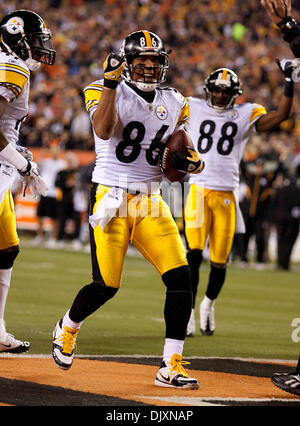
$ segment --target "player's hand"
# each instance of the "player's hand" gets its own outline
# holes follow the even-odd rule
[[[205,164],[202,160],[197,152],[194,148],[190,147],[185,147],[188,151],[188,155],[184,155],[176,151],[170,154],[170,162],[173,168],[177,170],[182,172],[196,174],[202,172],[204,168]]]
[[[291,79],[293,71],[300,66],[300,61],[299,63],[298,59],[283,59],[281,60],[277,59],[275,60],[278,66],[281,71],[285,76],[286,79]]]
[[[261,0],[261,4],[262,4],[271,20],[274,24],[278,24],[279,23],[284,19],[291,15],[291,0]]]
[[[17,144],[16,149],[26,160],[30,162],[33,161],[33,155],[31,151],[24,147],[18,145]]]
[[[104,87],[109,87],[107,88],[115,89],[117,86],[123,70],[126,64],[125,60],[126,59],[114,53],[110,53],[106,58],[103,64],[104,76]]]
[[[36,163],[32,161],[28,161],[28,166],[26,170],[27,171],[22,171],[18,170],[23,180],[23,196],[25,196],[25,194],[27,187],[29,188],[31,193],[35,198],[39,195],[46,196],[47,194],[48,189],[45,183],[40,176],[38,170],[37,165]]]

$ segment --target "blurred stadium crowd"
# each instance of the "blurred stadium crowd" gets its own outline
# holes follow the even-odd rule
[[[270,22],[258,0],[102,0],[8,0],[0,3],[0,12],[2,16],[15,9],[26,8],[41,13],[53,35],[53,43],[57,53],[55,66],[44,68],[32,76],[31,88],[30,113],[22,128],[22,144],[28,147],[48,147],[54,143],[64,150],[93,150],[94,145],[89,118],[85,110],[82,90],[88,83],[102,77],[102,64],[108,52],[119,49],[122,39],[132,31],[145,28],[157,33],[171,50],[168,82],[186,96],[203,96],[203,83],[208,74],[216,68],[226,66],[236,71],[243,82],[243,95],[239,98],[239,102],[249,101],[263,104],[269,111],[276,106],[282,93],[283,77],[274,61],[277,58],[291,57],[291,53],[278,31]],[[267,212],[263,211],[262,217],[278,225],[278,217],[282,216],[274,204],[278,191],[293,183],[297,200],[287,213],[299,229],[300,205],[299,197],[300,131],[300,85],[295,90],[293,113],[291,118],[272,134],[252,137],[245,152],[242,179],[245,189],[240,202],[247,201],[244,214],[249,215],[252,190],[258,170],[267,186],[261,188],[262,198],[252,201],[252,215],[259,211],[259,202],[268,200]],[[300,20],[300,0],[294,0],[293,5],[293,16]],[[261,159],[264,166],[257,169]]]
[[[73,0],[6,0],[0,7],[1,14],[5,14],[17,8],[28,8],[36,11],[42,15],[53,34],[53,42],[57,53],[55,66],[51,67],[44,66],[42,71],[32,76],[30,114],[22,129],[24,145],[33,147],[48,146],[50,141],[57,140],[62,147],[69,149],[93,149],[93,141],[90,130],[90,124],[84,107],[82,91],[87,84],[102,77],[102,64],[108,52],[119,49],[122,40],[128,33],[144,27],[158,33],[172,51],[170,55],[169,83],[187,96],[203,94],[202,86],[207,75],[214,69],[221,66],[226,66],[235,70],[243,82],[244,93],[239,102],[246,100],[262,103],[269,110],[276,104],[281,93],[282,77],[273,59],[291,56],[289,50],[276,29],[272,26],[258,0],[225,0],[221,2],[213,0],[99,0],[95,1]],[[300,133],[300,104],[299,96],[295,96],[295,114],[293,122],[287,123],[289,144],[293,135],[295,150],[300,151],[300,144],[297,137]]]

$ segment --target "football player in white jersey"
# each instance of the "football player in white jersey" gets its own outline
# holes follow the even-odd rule
[[[190,120],[186,126],[196,148],[205,162],[204,172],[198,175],[190,175],[190,187],[185,206],[185,232],[188,248],[187,255],[191,271],[193,294],[193,308],[187,330],[187,336],[192,336],[196,333],[195,314],[195,305],[199,276],[199,270],[202,260],[202,254],[208,238],[209,242],[210,262],[211,268],[205,296],[200,305],[200,330],[203,335],[212,335],[215,329],[214,306],[225,280],[227,262],[230,252],[235,232],[244,233],[244,225],[238,202],[239,172],[239,165],[251,131],[262,132],[267,132],[275,128],[283,121],[288,118],[292,104],[293,94],[293,83],[290,77],[293,69],[291,61],[284,60],[277,64],[285,75],[285,90],[277,109],[268,113],[262,105],[251,103],[235,104],[235,100],[242,92],[241,81],[234,71],[226,68],[221,68],[214,71],[209,75],[204,86],[206,100],[192,97],[188,99],[190,108]],[[203,210],[199,209],[196,217],[193,210],[195,200],[202,201]]]
[[[168,206],[163,201],[159,191],[162,175],[159,163],[159,156],[168,137],[188,120],[189,113],[188,104],[185,98],[174,89],[159,86],[165,81],[168,69],[168,55],[161,39],[154,33],[143,30],[130,34],[122,43],[120,54],[109,54],[104,63],[104,80],[95,81],[84,89],[86,105],[93,125],[96,155],[96,163],[92,177],[93,187],[91,193],[90,239],[93,270],[93,282],[80,290],[68,312],[55,326],[52,355],[58,366],[66,370],[72,366],[76,336],[82,321],[115,295],[120,286],[122,268],[129,241],[156,267],[166,287],[165,315],[166,331],[162,365],[157,374],[155,385],[179,388],[198,388],[198,380],[189,377],[182,366],[182,355],[186,329],[191,310],[192,296],[189,269],[183,244]],[[193,163],[196,173],[202,169],[202,162],[196,151]],[[124,80],[118,83],[121,72]]]
[[[29,350],[29,342],[24,342],[14,338],[14,336],[6,332],[4,321],[4,313],[8,291],[10,285],[12,269],[14,261],[19,252],[19,240],[17,234],[13,200],[10,189],[13,184],[17,170],[22,176],[25,186],[28,186],[33,194],[46,194],[47,188],[38,173],[36,164],[32,160],[32,154],[24,148],[17,147],[20,126],[28,113],[28,103],[30,79],[30,70],[36,70],[42,62],[49,64],[54,63],[55,53],[52,45],[50,30],[46,28],[45,24],[41,17],[35,13],[27,10],[18,10],[4,17],[0,23],[0,352],[8,352],[19,353]]]

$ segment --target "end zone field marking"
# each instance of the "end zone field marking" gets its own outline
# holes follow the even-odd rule
[[[212,360],[216,359],[223,360],[232,360],[248,362],[254,362],[271,363],[287,365],[297,365],[298,360],[267,359],[246,358],[234,357],[214,357],[188,356],[184,356],[184,359],[191,360]],[[104,358],[125,358],[135,358],[139,359],[146,358],[159,358],[162,356],[160,355],[130,354],[124,355],[109,354],[105,355],[82,355],[78,354],[73,358],[82,359],[87,359],[92,358],[96,360]],[[52,358],[52,354],[18,354],[4,353],[0,353],[0,357],[21,358],[35,358],[39,359],[48,358]]]

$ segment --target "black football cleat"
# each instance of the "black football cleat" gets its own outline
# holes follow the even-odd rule
[[[286,392],[296,395],[300,396],[300,375],[298,374],[282,373],[274,373],[271,378],[271,380],[273,384]]]

